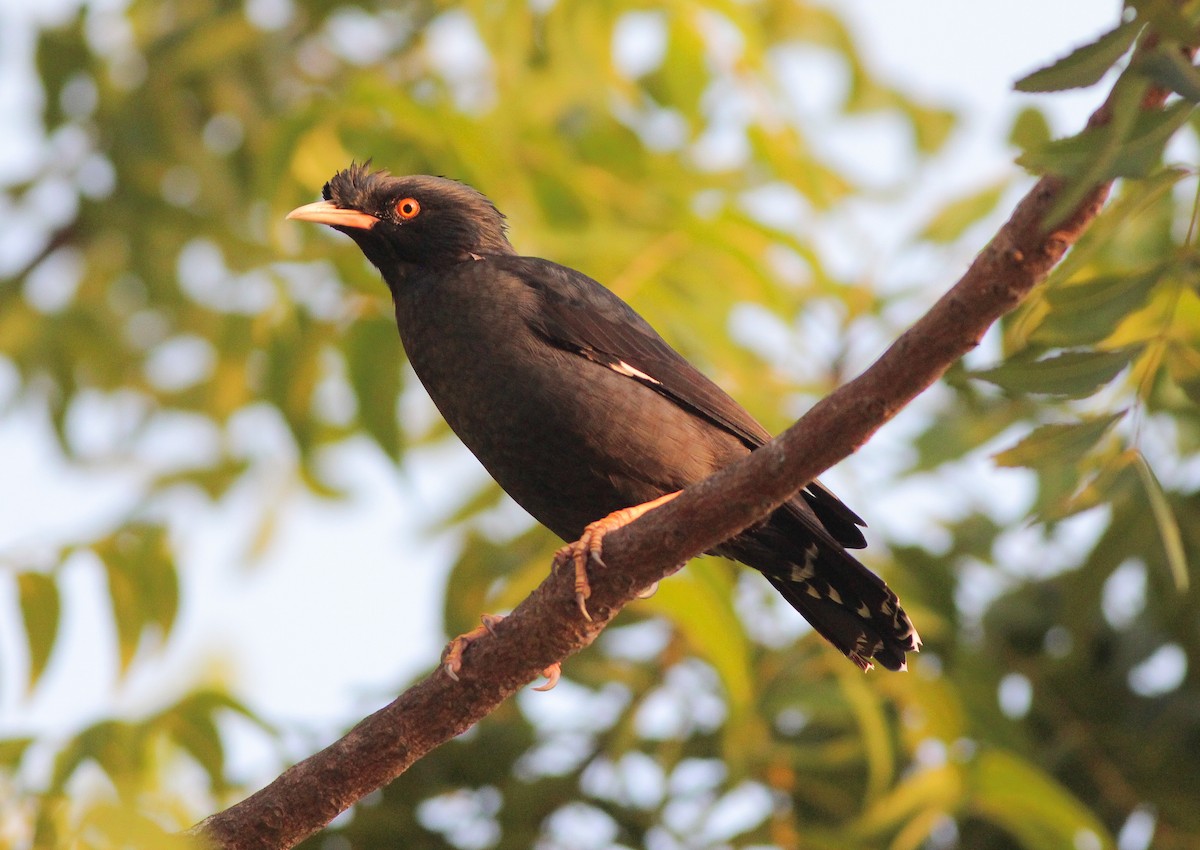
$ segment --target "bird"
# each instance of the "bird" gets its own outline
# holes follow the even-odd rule
[[[586,274],[546,259],[519,255],[509,240],[505,217],[485,195],[463,182],[428,175],[395,176],[366,162],[340,169],[323,187],[322,200],[296,208],[286,218],[327,225],[351,238],[380,273],[391,294],[400,339],[411,366],[446,422],[505,492],[547,529],[573,545],[555,558],[575,560],[578,606],[587,617],[587,562],[600,563],[602,536],[770,441],[772,435],[738,403],[673,348],[626,301]],[[755,568],[820,635],[865,672],[877,662],[890,671],[906,670],[906,652],[919,650],[922,641],[893,591],[848,551],[865,547],[864,521],[816,479],[761,522],[715,548],[713,552]],[[461,664],[461,643],[447,669],[453,675]]]

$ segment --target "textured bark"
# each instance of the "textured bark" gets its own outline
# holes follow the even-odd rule
[[[192,832],[227,850],[289,848],[317,831],[360,798],[392,781],[423,755],[471,727],[548,667],[587,647],[615,615],[641,591],[673,572],[678,564],[716,546],[768,514],[813,478],[857,450],[869,437],[973,347],[996,320],[1016,307],[1075,243],[1102,208],[1111,184],[1094,187],[1071,215],[1048,232],[1044,223],[1064,187],[1059,179],[1045,176],[1036,184],[957,284],[860,376],[828,396],[774,441],[605,539],[606,568],[592,570],[591,623],[582,619],[575,605],[572,569],[556,570],[495,629],[495,636],[470,645],[457,683],[439,669],[353,728],[345,737],[288,770],[267,787],[197,825]],[[1143,106],[1160,108],[1167,93],[1152,90]],[[1094,114],[1089,124],[1103,123],[1108,117],[1107,103]]]

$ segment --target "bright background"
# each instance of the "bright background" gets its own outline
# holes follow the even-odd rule
[[[14,571],[50,571],[62,593],[61,625],[48,666],[31,692],[14,585],[1,584],[0,651],[0,732],[37,739],[17,784],[36,789],[50,780],[56,752],[82,729],[107,718],[143,719],[202,684],[230,692],[279,732],[272,737],[244,722],[222,721],[227,778],[254,787],[387,700],[401,684],[429,669],[462,616],[511,601],[547,543],[511,503],[471,513],[466,523],[445,522],[484,482],[483,472],[457,443],[438,436],[436,415],[414,380],[406,380],[396,405],[409,442],[397,466],[357,423],[346,381],[326,377],[313,393],[319,420],[350,425],[343,439],[320,438],[309,457],[274,409],[247,403],[216,428],[185,410],[158,416],[141,431],[142,402],[117,390],[79,388],[64,423],[70,457],[54,433],[42,383],[25,381],[16,355],[0,339],[0,559]],[[736,175],[692,196],[676,185],[661,194],[702,207],[715,197],[737,197],[763,226],[798,239],[792,254],[770,256],[781,301],[718,292],[693,272],[691,301],[674,280],[652,278],[630,296],[692,359],[713,352],[704,366],[776,429],[871,360],[962,271],[1031,181],[1016,168],[1008,133],[1020,109],[1037,108],[1057,135],[1077,131],[1105,88],[1050,95],[1015,94],[1013,81],[1113,27],[1119,4],[1090,2],[843,2],[821,4],[846,26],[854,45],[771,53],[765,118],[736,97],[706,108],[712,131],[692,148],[684,110],[645,110],[614,80],[639,85],[671,62],[663,12],[636,8],[611,16],[612,110],[637,131],[654,169],[691,157]],[[206,209],[198,231],[221,233],[220,216],[255,234],[257,247],[245,257],[195,246],[168,265],[192,300],[254,314],[282,291],[344,338],[346,309],[379,302],[385,292],[347,243],[280,220],[291,205],[314,197],[340,151],[401,170],[414,164],[474,182],[508,210],[515,246],[570,263],[608,282],[624,280],[624,221],[573,230],[537,192],[502,182],[480,125],[511,109],[515,150],[540,144],[516,125],[536,126],[540,98],[503,89],[503,40],[486,29],[506,23],[474,3],[444,11],[417,4],[422,36],[406,67],[388,65],[389,47],[412,22],[399,12],[332,14],[312,40],[288,39],[307,14],[324,20],[325,5],[253,0],[240,11],[269,43],[263,55],[313,74],[313,89],[278,96],[295,107],[272,118],[281,138],[262,146],[250,121],[207,120],[201,139],[258,206],[215,213],[201,169],[148,158],[143,172],[124,169],[132,153],[92,155],[86,135],[47,131],[34,51],[40,31],[71,22],[76,5],[0,3],[0,183],[14,187],[0,206],[0,272],[8,279],[35,257],[47,234],[88,208],[105,217],[106,199],[157,184],[163,211]],[[957,573],[942,610],[919,588],[915,605],[934,621],[922,659],[901,685],[873,673],[866,685],[895,729],[894,771],[872,767],[872,793],[898,789],[916,774],[954,762],[955,742],[986,740],[991,720],[962,709],[979,727],[947,742],[902,731],[906,693],[952,679],[959,663],[949,637],[961,628],[964,654],[992,655],[979,640],[994,604],[1077,566],[1111,525],[1104,508],[1041,525],[1045,477],[998,465],[990,457],[1047,417],[1014,404],[953,460],[931,460],[938,424],[969,418],[957,386],[935,389],[823,480],[870,521],[869,537],[891,580],[918,549]],[[182,604],[164,642],[145,636],[127,669],[104,575],[91,552],[62,550],[104,535],[132,514],[167,524]],[[803,129],[804,154],[854,187],[831,201],[793,190],[747,144],[740,131],[771,118]],[[997,669],[963,675],[1013,729],[997,736],[1013,751],[1038,752],[1038,735],[1020,727],[1040,712],[1038,675],[1002,658]],[[172,3],[95,3],[83,28],[96,54],[182,26],[185,11]],[[821,652],[797,616],[761,598],[744,575],[729,585],[760,665],[800,637],[808,654]],[[1147,847],[1156,822],[1136,786],[1094,824],[1084,812],[1095,802],[1078,788],[1080,846]],[[1167,637],[1141,650],[1124,681],[1142,698],[1174,696],[1196,676],[1184,641]],[[863,809],[854,834],[898,846],[921,834],[934,846],[952,846],[971,816],[946,800],[931,824]],[[216,354],[193,334],[149,353],[142,372],[166,396],[209,379]],[[55,256],[15,285],[36,314],[53,317],[89,291],[71,257]],[[513,532],[532,566],[511,567],[499,584],[445,600],[452,565],[473,562],[480,539],[502,548]],[[1135,436],[1169,490],[1195,492],[1200,470],[1148,413]],[[570,683],[519,702],[525,719],[544,731],[594,709],[597,692]],[[1106,568],[1097,617],[1132,623],[1146,604],[1147,569]],[[250,465],[214,503],[194,488],[151,486],[162,472],[209,464],[229,452]],[[995,186],[1002,200],[948,240],[926,239],[921,230],[952,201]],[[642,664],[677,639],[719,671],[684,623],[665,630],[632,616],[650,650],[609,647],[613,658]],[[905,106],[846,110],[850,66],[859,61],[874,84],[897,91]],[[607,206],[597,168],[548,149],[592,211]],[[412,83],[413,101],[445,114],[408,134],[409,102],[372,101],[371,78],[384,90]],[[952,110],[959,120],[945,143],[913,144],[926,110]],[[729,823],[758,823],[779,801],[731,796]],[[255,268],[259,259],[305,265],[274,294]],[[997,332],[968,361],[979,368],[1014,352]],[[581,44],[578,58],[548,53],[565,80],[600,55]],[[976,552],[957,535],[974,520],[1002,528]],[[96,91],[63,88],[62,109],[86,115]],[[792,299],[807,277],[824,279],[807,311],[790,313]],[[650,705],[637,728],[670,728],[670,710]],[[323,499],[306,483],[309,470],[347,497]],[[562,2],[530,5],[550,21],[571,20]],[[774,787],[759,765],[743,768],[750,788]],[[148,45],[138,86],[162,73]],[[602,690],[604,677],[581,661],[579,680]],[[177,101],[181,116],[211,93],[197,82],[197,95]],[[440,824],[437,808],[424,810],[424,828],[450,836]],[[862,688],[820,668],[839,694]],[[671,595],[645,610],[671,621]],[[450,842],[488,847],[488,830]],[[1080,637],[1057,653],[1048,637],[1046,658],[1069,658]],[[717,33],[709,59],[738,42]],[[1116,409],[1116,390],[1084,412]],[[1071,760],[1039,766],[1060,781]],[[70,179],[56,173],[57,163],[79,160]],[[544,833],[566,847],[570,826]],[[1177,146],[1185,158],[1195,152],[1189,137]],[[733,826],[704,832],[714,843]]]

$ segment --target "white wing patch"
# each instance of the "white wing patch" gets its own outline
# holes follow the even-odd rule
[[[607,364],[612,370],[620,374],[657,385],[661,385],[661,382],[623,361]]]

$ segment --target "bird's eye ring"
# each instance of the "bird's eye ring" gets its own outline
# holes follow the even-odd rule
[[[410,220],[416,217],[419,213],[421,209],[420,203],[414,198],[409,197],[401,200],[395,205],[395,209],[400,218],[406,220]]]

